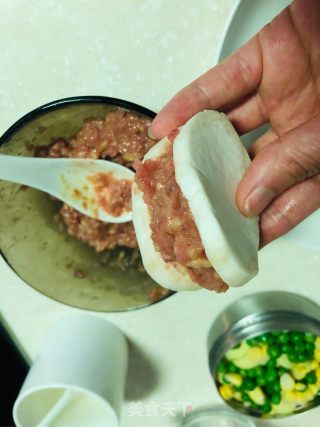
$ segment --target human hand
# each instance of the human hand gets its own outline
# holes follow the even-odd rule
[[[183,124],[196,113],[205,109],[213,109],[225,112],[240,135],[269,122],[272,127],[250,147],[249,153],[253,160],[242,180],[237,191],[237,203],[243,214],[249,216],[260,216],[260,241],[261,247],[287,232],[320,206],[320,0],[296,0],[261,31],[236,52],[183,89],[166,105],[153,121],[151,131],[156,138],[162,138],[175,128]]]

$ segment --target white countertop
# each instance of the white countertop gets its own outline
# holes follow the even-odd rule
[[[138,103],[156,111],[178,90],[212,65],[223,28],[235,3],[231,0],[89,0],[82,2],[74,0],[0,0],[0,135],[16,120],[37,106],[62,97],[78,95],[101,95],[118,97]],[[206,340],[208,331],[217,313],[225,306],[242,295],[263,290],[288,290],[310,297],[319,303],[320,249],[297,243],[294,239],[280,239],[260,252],[260,274],[245,287],[231,290],[221,296],[205,290],[193,293],[180,293],[154,306],[132,312],[115,314],[96,314],[116,323],[126,334],[131,344],[128,384],[122,418],[122,427],[150,426],[163,427],[178,426],[179,418],[163,412],[181,413],[183,404],[190,404],[193,408],[210,403],[222,403],[215,390],[208,370]],[[78,310],[60,304],[41,295],[24,283],[10,269],[0,258],[0,312],[30,359],[35,358],[50,327],[59,319]],[[306,414],[266,423],[267,426],[297,426],[305,423],[310,427],[317,427],[318,408]],[[152,406],[158,410],[150,417]]]

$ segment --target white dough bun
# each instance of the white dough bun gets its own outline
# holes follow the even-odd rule
[[[208,260],[224,282],[233,287],[243,285],[258,273],[258,251],[259,239],[258,220],[254,218],[245,218],[240,212],[236,204],[236,190],[246,170],[250,164],[250,159],[238,135],[225,115],[214,111],[204,111],[196,115],[180,128],[173,145],[173,156],[176,180],[184,196],[188,200],[189,206],[199,232]],[[144,266],[149,275],[162,286],[174,290],[196,290],[201,288],[191,280],[188,272],[172,263],[165,263],[162,259],[160,253],[155,250],[151,235],[149,208],[143,200],[143,194],[134,183],[132,197],[133,222]],[[146,154],[143,161],[150,159],[156,159],[164,153],[171,142],[165,137]]]

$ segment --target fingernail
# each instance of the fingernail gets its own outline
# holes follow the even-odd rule
[[[252,191],[246,199],[244,205],[243,211],[246,216],[253,217],[259,215],[271,201],[275,197],[275,193],[269,188],[265,186],[258,186]]]
[[[147,134],[150,139],[155,139],[155,138],[152,132],[151,127],[151,125],[147,130]]]

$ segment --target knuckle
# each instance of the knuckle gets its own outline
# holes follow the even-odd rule
[[[252,68],[250,64],[247,60],[243,58],[237,53],[233,56],[233,62],[222,62],[220,65],[220,74],[221,78],[225,81],[227,87],[231,87],[235,86],[241,89],[246,88],[249,84],[251,80]]]
[[[298,182],[315,175],[320,172],[320,153],[315,153],[311,150],[312,151],[306,150],[292,150],[288,149],[285,154],[284,164],[284,168],[289,175],[295,181],[293,182]]]
[[[193,87],[194,89],[198,94],[201,100],[202,105],[203,105],[206,109],[209,104],[210,99],[209,94],[205,86],[205,85],[202,84],[200,80],[195,80],[193,84]]]

